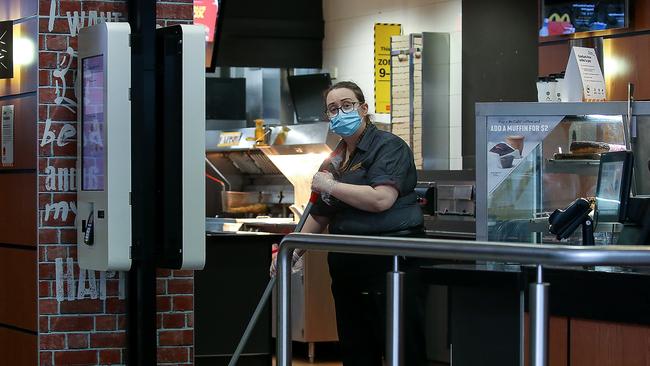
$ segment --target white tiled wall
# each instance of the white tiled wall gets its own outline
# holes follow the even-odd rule
[[[359,84],[365,94],[370,109],[374,114],[374,64],[373,27],[375,23],[401,23],[404,34],[426,32],[450,32],[451,47],[450,112],[450,169],[462,169],[461,144],[461,108],[462,66],[461,0],[324,0],[325,36],[323,47],[324,67],[338,80],[351,80]],[[388,115],[375,115],[378,121],[389,121]]]

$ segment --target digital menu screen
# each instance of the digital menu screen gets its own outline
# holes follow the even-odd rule
[[[622,186],[624,165],[624,161],[615,161],[611,162],[605,162],[601,163],[600,172],[596,197],[599,221],[614,222],[618,220],[621,202]]]
[[[542,4],[542,27],[540,30],[540,36],[553,36],[560,35],[620,28],[628,27],[628,4],[627,0],[580,0],[576,1],[556,0],[544,0]]]
[[[105,189],[105,141],[104,90],[104,62],[103,55],[99,55],[82,59],[82,175],[82,190],[89,191],[101,191]]]

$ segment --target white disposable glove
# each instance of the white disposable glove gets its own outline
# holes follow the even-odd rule
[[[318,172],[313,176],[312,183],[312,190],[321,193],[326,193],[331,195],[335,185],[339,183],[333,177],[332,173],[326,171],[324,172]]]
[[[295,249],[293,253],[292,260],[292,273],[296,273],[301,271],[303,267],[303,262],[302,255],[304,254],[304,250]],[[272,262],[270,266],[269,271],[270,277],[275,277],[277,273],[277,249],[280,247],[276,244],[272,244]]]

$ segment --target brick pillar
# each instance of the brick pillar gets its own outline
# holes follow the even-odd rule
[[[415,164],[418,169],[422,169],[423,162],[422,147],[422,65],[421,50],[423,45],[421,34],[391,36],[391,53],[396,52],[401,54],[391,56],[391,132],[401,138],[410,146],[413,151]]]
[[[126,362],[126,335],[125,294],[126,273],[81,272],[77,264],[76,230],[74,225],[76,217],[76,180],[77,112],[75,86],[77,62],[76,54],[78,29],[98,21],[126,21],[126,1],[40,0],[39,12],[38,186],[38,268],[40,365],[98,365],[121,364]],[[193,365],[193,271],[158,270],[158,364]],[[169,0],[157,5],[158,23],[162,26],[192,22],[192,0]]]

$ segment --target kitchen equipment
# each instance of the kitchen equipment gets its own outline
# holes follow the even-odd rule
[[[206,131],[206,145],[207,167],[213,177],[207,177],[215,182],[207,185],[207,216],[226,216],[239,217],[264,214],[275,217],[291,217],[290,204],[305,205],[309,199],[311,182],[311,178],[339,140],[337,136],[329,133],[328,123],[318,123],[282,126],[264,126],[259,123],[257,128],[245,128],[227,131]],[[263,134],[263,143],[256,143]]]
[[[268,212],[270,205],[277,204],[288,204],[293,202],[293,192],[273,191],[246,192],[232,191],[221,191],[221,206],[223,212],[237,214],[255,214],[259,215]]]
[[[475,188],[474,171],[424,171],[418,171],[418,182],[416,186],[416,193],[424,215],[424,224],[427,235],[431,237],[473,239],[475,235]]]
[[[473,216],[475,211],[474,196],[474,186],[470,184],[437,184],[437,209],[439,214],[456,215],[462,215]]]
[[[417,197],[417,201],[421,208],[424,214],[430,215],[435,214],[436,208],[436,184],[433,182],[418,182],[416,186],[415,190]]]
[[[296,224],[292,218],[275,218],[263,216],[259,216],[255,218],[206,218],[206,232],[213,234],[219,234],[245,232],[283,233],[287,233],[291,232],[295,229]]]
[[[233,218],[206,218],[206,233],[224,233],[237,232],[242,227],[243,223]]]
[[[248,192],[226,191],[221,191],[222,212],[235,213],[242,214],[240,213],[262,214],[268,212],[268,206],[264,203],[261,202],[261,192]]]

